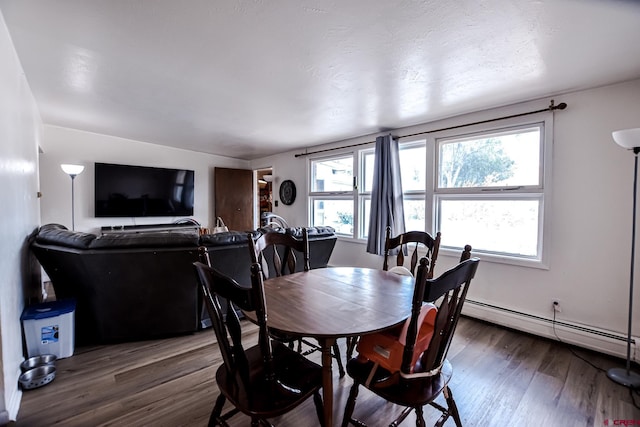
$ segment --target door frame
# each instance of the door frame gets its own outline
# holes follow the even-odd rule
[[[261,215],[262,211],[261,200],[261,185],[265,185],[261,181],[265,175],[271,175],[271,181],[265,180],[269,189],[270,205],[269,211],[273,211],[274,204],[273,189],[274,180],[273,167],[271,166],[259,168],[253,170],[254,189],[253,202],[254,212],[254,228],[256,229],[262,226]]]

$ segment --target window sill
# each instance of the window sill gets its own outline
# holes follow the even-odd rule
[[[477,257],[483,261],[499,264],[514,265],[514,266],[549,270],[548,264],[542,260],[536,259],[530,259],[500,255],[479,251],[472,249],[471,253],[473,257]],[[459,257],[461,253],[461,249],[444,248],[442,246],[439,251],[439,256]]]
[[[520,258],[494,254],[480,251],[476,251],[472,249],[472,256],[477,257],[483,261],[492,263],[510,265],[521,267],[532,268],[544,270],[549,270],[549,266],[544,260]],[[459,258],[459,257],[463,249],[456,249],[441,246],[439,250],[439,256]],[[356,239],[350,236],[338,235],[338,241],[366,246],[367,241],[363,239]]]

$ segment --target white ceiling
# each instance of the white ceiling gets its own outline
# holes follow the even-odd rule
[[[411,0],[399,1],[377,0],[227,0],[0,0],[0,8],[45,123],[198,151],[247,159],[430,121],[487,108],[640,77],[640,2],[628,0]]]

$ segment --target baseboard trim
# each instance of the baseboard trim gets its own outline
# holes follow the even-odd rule
[[[16,383],[16,387],[12,391],[10,396],[4,396],[9,398],[6,401],[6,416],[8,417],[8,421],[16,421],[20,407],[22,396],[22,391],[17,386],[17,380]],[[4,414],[0,414],[0,415],[4,416]],[[1,422],[0,425],[4,425]]]
[[[557,338],[554,333],[554,322],[552,318],[547,318],[493,305],[478,301],[467,299],[462,313],[468,316],[536,335],[556,340]],[[594,327],[560,320],[555,320],[555,331],[563,342],[625,359],[627,354],[627,336],[614,332]],[[640,339],[631,336],[631,360],[638,362],[636,344]]]

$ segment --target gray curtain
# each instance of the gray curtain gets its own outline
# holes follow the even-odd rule
[[[376,138],[375,155],[371,207],[367,249],[368,253],[384,255],[385,235],[387,225],[391,226],[391,235],[394,236],[405,232],[404,216],[398,140],[394,140],[391,135]]]

